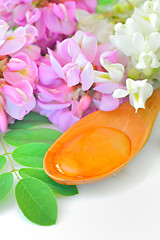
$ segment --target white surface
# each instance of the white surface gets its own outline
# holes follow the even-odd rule
[[[148,142],[143,149],[134,160],[132,160],[126,168],[117,174],[117,176],[94,184],[79,186],[79,194],[75,196],[58,198],[58,208],[59,206],[57,225],[46,227],[39,226],[28,221],[23,215],[18,207],[14,197],[14,189],[6,198],[0,202],[0,239],[9,240],[40,240],[44,239],[67,240],[160,240],[160,154],[160,114],[157,119],[150,138]]]

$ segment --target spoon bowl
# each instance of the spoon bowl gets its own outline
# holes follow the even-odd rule
[[[56,182],[67,185],[76,185],[96,182],[109,177],[113,175],[126,166],[131,159],[138,153],[148,140],[155,120],[160,108],[160,89],[159,87],[147,101],[145,109],[139,109],[137,113],[135,113],[135,109],[128,102],[121,104],[119,108],[111,112],[97,111],[83,118],[63,134],[48,150],[44,158],[44,169],[48,176],[52,178]]]

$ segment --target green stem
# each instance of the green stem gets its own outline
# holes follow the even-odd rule
[[[17,173],[16,174],[16,170],[13,165],[11,159],[9,155],[11,153],[8,153],[3,142],[2,138],[0,138],[0,141],[4,150],[5,154],[7,157],[9,161],[12,168],[11,172],[14,172],[17,178],[20,180],[20,179]]]
[[[12,170],[9,172],[13,173],[12,172],[20,171],[17,169]]]
[[[1,154],[4,156],[10,154],[12,154],[12,151],[11,153],[7,153]]]

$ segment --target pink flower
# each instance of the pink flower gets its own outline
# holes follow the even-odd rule
[[[2,96],[0,96],[0,128],[2,132],[5,132],[7,130],[8,122],[7,118],[6,113],[5,113],[3,108],[5,103],[4,102],[4,98],[3,100]]]
[[[76,7],[77,5],[77,8],[86,10],[87,11],[91,13],[95,12],[95,11],[97,4],[97,0],[77,0]]]
[[[25,80],[29,82],[34,89],[35,85],[35,84],[37,80],[38,70],[36,65],[34,61],[27,56],[27,55],[23,53],[19,53],[19,54],[13,56],[7,64],[7,68],[6,69],[3,73],[5,79],[7,83],[11,84],[11,85],[15,86],[16,83],[19,83]]]
[[[24,28],[20,27],[18,28],[10,34],[8,36],[6,31],[7,29],[7,24],[1,20],[1,30],[3,26],[2,36],[0,44],[0,55],[8,55],[14,53],[19,50],[25,45],[26,41],[25,32]]]
[[[74,1],[76,3],[76,7],[80,9],[83,9],[91,13],[94,12],[95,12],[97,4],[97,0],[68,0],[70,1]],[[69,1],[67,0],[60,0],[62,1],[59,1],[63,3]]]
[[[94,81],[94,73],[92,64],[87,60],[85,56],[81,53],[82,54],[75,55],[72,60],[73,63],[70,63],[66,64],[63,68],[64,73],[65,71],[66,79],[68,87],[71,87],[81,83],[82,87],[82,90],[86,91],[87,90],[93,85]]]
[[[121,103],[119,99],[113,98],[112,94],[113,94],[114,91],[119,88],[123,88],[123,86],[119,84],[111,82],[107,82],[105,83],[99,84],[95,87],[93,89],[95,92],[96,90],[93,100],[97,108],[103,111],[111,111],[117,109],[120,104]]]
[[[36,102],[33,93],[33,89],[29,82],[25,80],[22,81],[14,84],[14,86],[8,85],[5,81],[4,79],[0,79],[0,128],[4,133],[7,129],[8,122],[8,118],[16,119],[20,120],[34,108],[35,108]]]
[[[13,32],[9,33],[8,30],[9,26],[8,25],[5,21],[1,20],[0,21],[0,29],[1,33],[0,40],[0,54],[1,56],[6,55],[10,55],[14,54],[23,48],[27,47],[33,43],[38,33],[35,27],[27,25],[23,28],[24,27],[20,27],[14,30]]]
[[[67,35],[73,34],[75,30],[75,7],[76,7],[74,2],[69,2],[65,2],[63,5],[62,3],[58,4],[54,3],[52,7],[52,4],[51,7],[45,7],[44,10],[44,19],[46,26],[51,32],[56,33]],[[53,23],[54,21],[54,25]]]
[[[20,83],[16,83],[14,87],[7,85],[2,86],[1,89],[2,95],[5,101],[4,109],[7,114],[16,119],[20,120],[34,108],[36,103],[35,99],[33,95],[33,90],[31,86],[28,82],[24,80]]]

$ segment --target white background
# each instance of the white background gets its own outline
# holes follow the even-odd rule
[[[160,114],[157,119],[150,138],[148,142],[140,153],[129,164],[125,169],[120,172],[116,176],[97,183],[86,185],[78,186],[79,194],[75,196],[58,198],[58,217],[56,225],[48,227],[39,226],[30,222],[24,217],[15,200],[14,193],[14,188],[0,203],[0,239],[9,240],[40,240],[44,239],[67,240],[160,240]]]

